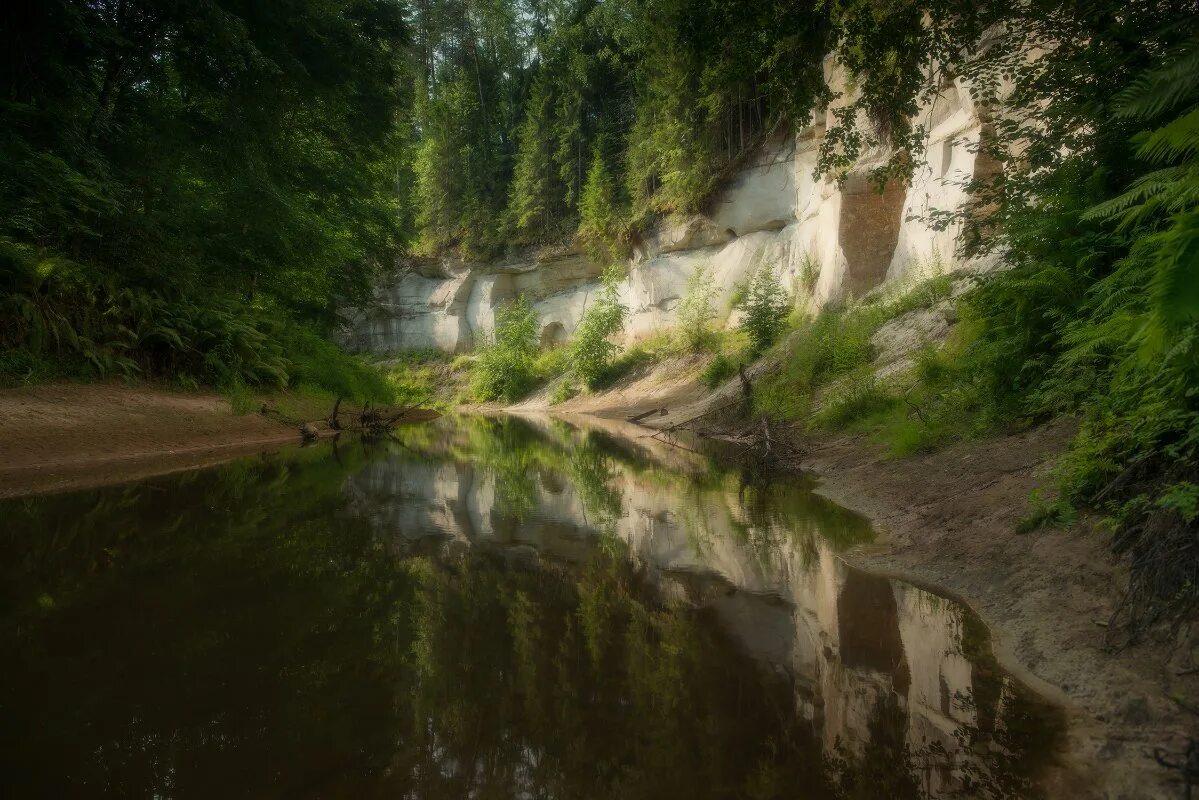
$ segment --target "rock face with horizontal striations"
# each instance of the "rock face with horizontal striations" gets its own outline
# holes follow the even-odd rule
[[[880,194],[869,180],[870,169],[886,162],[888,152],[867,152],[843,183],[814,175],[824,130],[834,123],[833,111],[848,100],[839,99],[795,135],[770,140],[729,182],[706,215],[663,220],[636,244],[619,294],[631,312],[624,334],[629,343],[672,325],[690,277],[699,268],[710,270],[717,288],[715,303],[721,325],[737,324],[737,313],[728,307],[737,289],[758,266],[771,265],[794,295],[797,308],[809,313],[832,301],[860,296],[884,283],[910,280],[937,272],[976,270],[990,265],[958,257],[959,223],[935,227],[930,220],[958,211],[968,199],[967,184],[975,175],[990,176],[1001,166],[977,153],[986,126],[965,87],[947,81],[940,93],[923,107],[914,122],[929,132],[923,155],[909,183],[890,182]],[[493,329],[496,309],[521,294],[532,302],[538,315],[542,342],[561,342],[570,338],[598,285],[603,268],[578,247],[569,246],[547,257],[530,252],[498,263],[470,263],[451,258],[422,261],[398,270],[379,285],[373,302],[353,312],[342,342],[354,350],[378,353],[434,348],[449,352],[468,351]],[[830,87],[845,88],[844,71],[831,60],[825,67]]]

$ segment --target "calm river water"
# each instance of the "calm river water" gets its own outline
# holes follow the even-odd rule
[[[219,467],[105,489],[0,503],[0,647],[0,796],[182,798],[811,798],[1033,797],[1061,736],[1060,715],[995,666],[986,629],[964,607],[910,585],[846,568],[835,553],[872,537],[865,520],[817,496],[795,475],[775,483],[741,472],[730,453],[707,455],[659,443],[617,423],[472,416],[407,427],[384,445],[345,441],[238,460]]]

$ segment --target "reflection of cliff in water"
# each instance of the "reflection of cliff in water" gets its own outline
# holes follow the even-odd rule
[[[494,547],[508,553],[583,564],[598,546],[625,548],[664,603],[690,605],[713,617],[746,653],[792,682],[796,714],[820,736],[827,759],[843,765],[842,782],[865,797],[942,796],[1022,796],[1027,773],[1045,762],[1056,723],[1046,724],[1048,712],[1024,687],[997,669],[989,653],[986,629],[962,606],[910,585],[850,569],[834,555],[837,549],[870,538],[866,521],[797,485],[746,486],[721,461],[644,438],[628,439],[617,422],[585,430],[555,419],[478,418],[405,430],[403,448],[359,472],[347,485],[356,506],[396,548],[430,547],[429,536],[449,537],[449,546]],[[896,771],[893,764],[906,758],[911,769]],[[875,775],[870,764],[889,764]]]

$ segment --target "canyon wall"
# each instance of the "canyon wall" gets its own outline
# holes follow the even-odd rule
[[[737,287],[761,264],[773,265],[801,308],[814,310],[833,300],[860,296],[883,283],[913,279],[938,271],[977,269],[984,265],[957,258],[959,225],[936,229],[928,223],[930,212],[955,212],[967,198],[965,186],[973,176],[994,167],[977,150],[985,123],[964,86],[947,81],[939,94],[922,108],[915,122],[927,131],[923,163],[907,184],[891,183],[881,193],[869,182],[868,172],[886,161],[888,152],[865,153],[843,183],[814,176],[821,142],[842,99],[816,115],[798,134],[766,143],[729,183],[707,215],[662,222],[636,245],[620,293],[631,314],[624,333],[629,343],[672,325],[691,273],[703,265],[715,278],[719,323],[733,326],[738,318],[729,305]],[[531,254],[486,264],[443,259],[398,272],[380,285],[373,303],[352,312],[342,343],[353,350],[379,354],[430,348],[453,352],[466,351],[484,339],[493,327],[496,308],[521,294],[535,303],[543,345],[560,344],[571,336],[598,285],[603,267],[577,248],[548,257]],[[843,88],[848,84],[841,69],[830,61],[825,70],[830,86]]]

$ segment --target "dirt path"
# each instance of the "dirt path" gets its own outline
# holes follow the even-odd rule
[[[215,394],[174,392],[159,388],[110,384],[56,384],[0,392],[0,497],[84,487],[140,478],[148,475],[197,467],[297,440],[295,428],[256,414],[234,415],[227,400]]]

